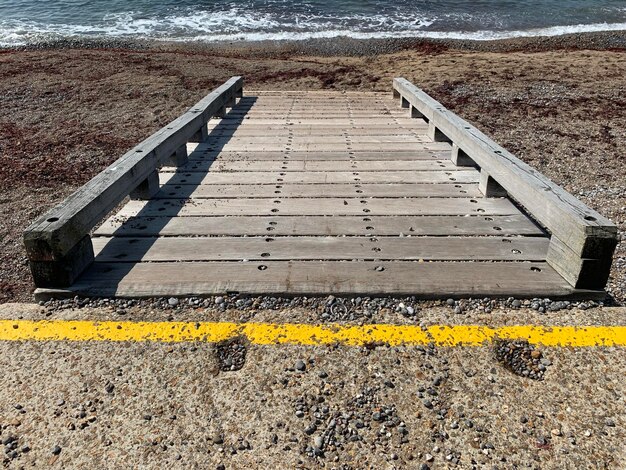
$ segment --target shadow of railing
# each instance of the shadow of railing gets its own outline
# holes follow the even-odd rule
[[[135,266],[140,263],[159,237],[159,233],[176,217],[205,178],[199,178],[195,183],[187,182],[183,183],[177,179],[175,175],[190,174],[189,167],[194,164],[193,153],[201,150],[195,150],[189,156],[189,162],[176,169],[168,181],[160,187],[159,192],[151,199],[146,201],[142,209],[125,221],[111,234],[111,238],[95,257],[94,263],[78,280],[79,285],[82,279],[103,276],[108,282],[104,289],[98,288],[99,293],[111,296],[116,295],[119,285]],[[202,173],[206,176],[224,148],[233,137],[238,127],[246,118],[247,114],[258,100],[254,96],[242,97],[223,117],[218,124],[210,130],[206,139],[199,146],[211,142],[211,158],[200,160],[207,167],[203,170],[193,169],[193,173]],[[167,214],[162,216],[154,215],[153,207],[158,201],[168,201],[162,204],[168,205]],[[120,240],[130,240],[132,250],[121,249]],[[125,227],[129,225],[135,229],[145,227],[147,233],[141,234],[134,230],[127,231]],[[133,261],[123,261],[128,255],[127,251],[132,251]],[[161,198],[157,196],[174,193],[176,197]],[[133,239],[141,239],[142,243],[132,246]],[[143,225],[143,221],[150,221],[149,228]],[[81,286],[90,291],[89,286]],[[154,263],[157,270],[159,263]]]

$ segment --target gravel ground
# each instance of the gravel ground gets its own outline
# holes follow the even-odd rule
[[[0,342],[0,367],[9,372],[0,383],[0,435],[5,449],[4,464],[10,468],[154,468],[166,465],[173,468],[334,468],[339,469],[392,468],[491,468],[597,468],[616,469],[625,468],[626,383],[623,379],[626,352],[619,348],[536,348],[517,342],[470,348],[397,347],[378,345],[355,347],[258,346],[240,343],[238,347],[208,344]],[[476,311],[451,316],[448,305],[420,310],[419,319],[411,320],[396,312],[378,312],[371,321],[502,325],[528,322],[538,324],[624,324],[625,308],[598,308],[541,313],[533,310],[498,308],[488,314]],[[180,307],[166,311],[130,306],[122,317],[137,320],[180,320],[235,320],[274,321],[289,315],[289,321],[315,320],[317,312],[308,308],[257,310],[247,316],[243,311]],[[51,310],[33,305],[6,304],[0,307],[0,318],[120,319],[115,307]],[[540,378],[514,373],[521,365],[543,367]],[[223,367],[229,358],[236,367]]]

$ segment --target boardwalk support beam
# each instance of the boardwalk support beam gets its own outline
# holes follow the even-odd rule
[[[476,163],[462,150],[454,142],[452,145],[451,158],[452,162],[457,166],[466,167],[475,167]]]
[[[130,198],[134,200],[149,200],[158,192],[160,188],[158,171],[156,169],[151,172],[147,178],[138,186],[134,190],[130,192]]]
[[[173,153],[169,159],[169,163],[173,166],[178,167],[185,165],[188,161],[188,155],[187,148],[186,144],[181,146]]]
[[[485,197],[506,197],[507,193],[497,181],[490,176],[488,172],[482,169],[480,173],[479,190],[483,193]]]
[[[587,206],[543,175],[514,156],[475,127],[446,108],[423,91],[403,78],[396,78],[392,84],[395,92],[429,120],[429,134],[433,140],[447,139],[453,143],[452,157],[461,155],[466,163],[470,159],[485,172],[485,188],[492,179],[542,225],[550,232],[551,238],[547,261],[556,271],[574,287],[580,289],[602,289],[608,280],[613,252],[617,244],[617,227],[609,220]]]
[[[207,121],[224,110],[225,106],[233,104],[242,93],[243,81],[242,77],[233,77],[201,100],[187,112],[164,127],[129,151],[58,205],[35,221],[24,233],[24,242],[32,273],[37,287],[56,288],[69,287],[74,281],[95,259],[89,232],[130,193],[135,197],[148,195],[154,190],[156,169],[166,162],[188,142],[207,136]]]

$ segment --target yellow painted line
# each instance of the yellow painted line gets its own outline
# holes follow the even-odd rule
[[[260,345],[283,344],[318,345],[338,343],[353,346],[360,346],[375,343],[397,345],[476,346],[491,342],[498,338],[505,339],[524,339],[536,345],[581,347],[600,346],[626,346],[626,326],[541,326],[527,325],[492,327],[473,325],[437,325],[424,328],[413,325],[374,324],[359,326],[333,324],[251,323],[209,322],[158,322],[47,320],[42,321],[20,320],[0,320],[0,341],[141,341],[164,342],[217,342],[244,335],[251,343]]]

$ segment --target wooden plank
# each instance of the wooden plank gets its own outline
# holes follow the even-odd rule
[[[68,291],[88,296],[125,297],[202,296],[235,292],[244,294],[343,295],[356,294],[379,295],[414,295],[426,298],[445,296],[475,296],[555,297],[571,295],[577,293],[547,263],[528,263],[506,262],[499,263],[453,262],[354,262],[338,261],[316,262],[312,261],[280,262],[216,262],[160,263],[97,263]],[[459,279],[470,280],[459,283]]]
[[[231,142],[211,142],[211,149],[218,149],[222,151],[279,151],[283,150],[304,151],[318,152],[333,151],[379,151],[383,152],[388,151],[403,151],[437,149],[441,149],[441,147],[427,143],[380,143],[382,144],[370,143],[365,144],[353,143],[349,144],[343,143],[313,144],[301,144],[294,142],[289,144],[275,143],[256,144]]]
[[[128,152],[61,203],[35,221],[25,232],[24,241],[29,259],[33,261],[52,261],[62,258],[79,243],[100,220],[153,172],[155,168],[189,140],[207,120],[227,104],[234,102],[243,85],[242,77],[234,77],[205,97],[186,113],[158,131]]]
[[[202,150],[193,151],[189,156],[189,161],[206,161],[219,159],[221,161],[283,161],[287,159],[290,161],[370,161],[374,160],[397,161],[403,160],[408,161],[423,160],[438,161],[445,163],[450,160],[446,156],[447,151],[434,150],[389,152],[354,152],[350,151],[336,152],[289,152],[285,151],[263,152],[256,151],[240,152],[200,151]]]
[[[321,198],[263,199],[248,198],[250,199],[195,199],[189,203],[185,200],[166,199],[146,201],[131,201],[119,212],[119,216],[182,216],[247,215],[359,215],[363,216],[384,215],[503,215],[519,214],[519,210],[507,199],[431,198],[372,198],[368,199],[352,198]]]
[[[289,145],[290,143],[302,145],[307,144],[344,144],[348,143],[359,144],[409,144],[432,143],[426,136],[418,136],[417,134],[403,135],[371,136],[373,135],[349,136],[340,134],[334,135],[329,134],[314,136],[290,134],[284,135],[277,135],[273,132],[271,136],[240,136],[236,134],[223,136],[215,136],[211,135],[208,139],[208,147],[225,144],[258,145],[262,145],[270,143]]]
[[[289,117],[296,115],[308,116],[320,119],[324,119],[329,116],[344,115],[348,117],[353,116],[365,116],[369,117],[374,116],[397,116],[405,118],[407,114],[405,111],[401,111],[383,106],[373,105],[370,110],[363,106],[355,108],[340,104],[327,104],[323,103],[317,104],[295,104],[292,106],[275,106],[254,104],[249,106],[245,104],[233,108],[228,114],[234,116],[247,115],[257,117],[275,116],[278,114],[282,116]]]
[[[393,135],[404,134],[408,134],[425,135],[428,128],[427,124],[422,124],[423,121],[407,122],[410,126],[406,127],[393,122],[378,123],[374,122],[364,122],[357,124],[348,122],[344,125],[335,125],[320,121],[313,121],[309,124],[304,124],[292,123],[285,121],[277,121],[271,124],[261,124],[254,120],[244,120],[241,122],[234,122],[231,120],[214,120],[209,122],[208,129],[212,132],[223,132],[227,133],[240,132],[247,132],[253,135],[267,135],[267,131],[265,134],[258,134],[264,130],[274,132],[283,131],[287,131],[304,135],[319,135],[324,132],[340,133],[345,132],[364,135],[370,132],[374,135],[381,135],[389,133]]]
[[[507,239],[505,243],[498,237],[281,237],[270,239],[263,237],[209,237],[113,238],[97,237],[92,241],[97,262],[214,261],[269,260],[278,261],[301,260],[430,260],[465,261],[487,260],[508,261],[544,261],[550,240],[545,237],[515,237]]]
[[[556,237],[552,236],[548,253],[546,259],[556,271],[575,287],[597,289],[603,289],[609,278],[612,261],[612,253],[606,255],[595,259],[588,259],[582,258]]]
[[[223,185],[166,185],[152,198],[156,199],[213,198],[260,198],[327,197],[483,197],[475,184],[461,184],[457,185],[445,184],[302,184],[267,185],[243,185],[239,184]]]
[[[304,127],[284,126],[257,126],[250,125],[234,126],[228,126],[216,125],[209,129],[210,136],[231,137],[253,137],[266,136],[270,133],[277,136],[321,136],[332,135],[365,136],[421,136],[426,134],[419,128],[414,128],[408,129],[388,126],[385,128],[379,126],[346,128],[326,126],[308,126]]]
[[[414,126],[421,126],[420,122],[409,118],[386,118],[381,117],[361,118],[338,118],[326,119],[296,118],[292,119],[282,118],[271,118],[256,118],[253,121],[255,125],[299,125],[304,127],[309,126],[339,126],[343,127],[378,126],[386,126],[411,128]],[[226,116],[221,121],[225,125],[239,125],[253,119],[248,117],[238,118]]]
[[[377,171],[441,171],[454,172],[460,171],[464,169],[454,165],[448,160],[439,162],[435,161],[416,160],[410,161],[402,160],[398,161],[390,160],[348,161],[301,161],[293,160],[253,161],[249,160],[223,161],[219,159],[211,161],[191,161],[180,167],[164,166],[161,172],[199,172],[204,173],[209,172],[257,172],[261,171],[272,172],[301,172],[305,171],[326,172]]]
[[[313,235],[346,236],[357,235],[398,236],[402,235],[425,236],[452,236],[456,235],[497,236],[506,237],[512,235],[541,236],[545,233],[524,214],[479,216],[346,216],[339,217],[319,216],[283,216],[279,217],[265,216],[251,216],[247,217],[229,216],[204,217],[200,216],[182,217],[145,216],[127,217],[120,214],[111,217],[96,230],[95,235],[100,236],[136,237],[141,236],[202,236],[245,235],[298,236]]]
[[[268,184],[291,183],[353,183],[357,184],[372,183],[478,183],[479,173],[475,170],[462,170],[464,171],[445,172],[419,171],[353,172],[279,172],[248,172],[243,176],[237,173],[215,172],[210,172],[206,174],[198,173],[160,173],[160,179],[161,185],[166,184],[180,185],[185,184],[195,185],[204,184]]]

